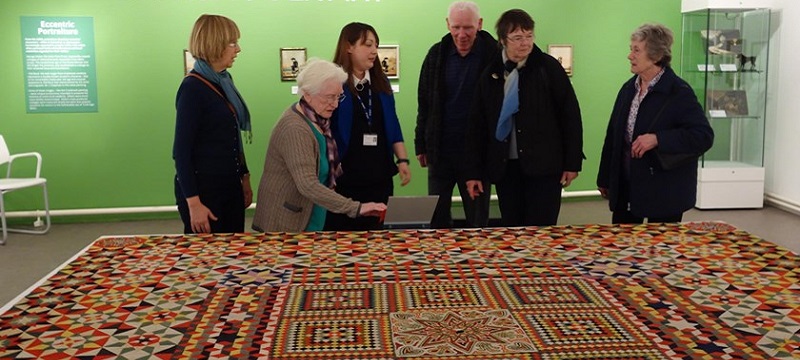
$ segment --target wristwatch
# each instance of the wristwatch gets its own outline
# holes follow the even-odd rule
[[[396,164],[404,163],[409,164],[409,159],[404,158],[400,158],[396,160]]]

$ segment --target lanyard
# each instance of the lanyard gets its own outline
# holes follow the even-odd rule
[[[356,96],[363,110],[368,124],[369,125],[371,131],[372,113],[372,105],[371,88],[367,87],[368,93],[368,103],[365,105],[363,101],[360,96],[360,94],[357,90],[356,95]]]

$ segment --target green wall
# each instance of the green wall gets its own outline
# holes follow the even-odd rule
[[[43,175],[47,177],[52,209],[70,209],[174,205],[172,182],[174,172],[171,150],[174,128],[174,96],[182,77],[183,63],[182,56],[194,20],[202,13],[222,14],[235,20],[242,31],[241,52],[231,71],[238,87],[248,103],[253,120],[254,140],[245,149],[253,176],[253,187],[257,185],[271,128],[281,112],[297,98],[290,91],[293,82],[280,82],[279,47],[307,47],[309,57],[331,58],[341,26],[355,20],[375,25],[383,44],[400,44],[400,69],[396,99],[408,150],[413,155],[413,134],[416,112],[416,91],[420,66],[428,47],[446,33],[444,17],[450,0],[318,0],[307,1],[273,0],[40,0],[0,2],[0,80],[0,134],[4,135],[13,153],[38,150],[44,158]],[[545,50],[550,43],[574,45],[574,74],[572,78],[583,113],[586,161],[583,172],[568,190],[593,190],[608,115],[619,86],[630,76],[627,57],[630,33],[643,22],[661,22],[676,31],[675,59],[680,51],[680,0],[496,0],[479,2],[484,20],[484,28],[493,33],[495,20],[508,8],[523,8],[536,20],[536,43]],[[29,114],[25,111],[20,16],[90,16],[94,21],[99,112],[93,113]],[[412,161],[412,184],[395,190],[400,196],[426,193],[426,171]],[[38,204],[35,192],[7,199],[9,211],[28,209]]]

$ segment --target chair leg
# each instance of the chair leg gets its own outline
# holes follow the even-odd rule
[[[38,230],[34,230],[14,228],[7,228],[5,213],[4,208],[2,218],[3,232],[3,239],[0,245],[4,244],[7,237],[7,233],[10,232],[30,234],[44,234],[48,232],[51,226],[51,221],[49,209],[49,201],[47,193],[46,183],[42,183],[42,187],[44,204],[46,225],[44,229]],[[0,205],[2,205],[2,198],[0,198]]]
[[[41,186],[43,186],[43,191],[45,210],[45,219],[46,225],[45,229],[42,230],[42,234],[47,233],[49,230],[51,226],[51,221],[49,209],[49,203],[46,183],[45,183]]]
[[[0,222],[2,226],[2,239],[0,239],[0,245],[5,245],[6,240],[7,238],[7,234],[6,213],[4,207],[3,193],[1,191],[0,193]]]

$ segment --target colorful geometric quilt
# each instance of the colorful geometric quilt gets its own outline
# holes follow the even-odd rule
[[[242,234],[224,235],[103,237],[0,316],[0,358],[55,359],[468,359],[800,359],[800,256],[722,222],[625,226],[599,225],[488,229]]]

